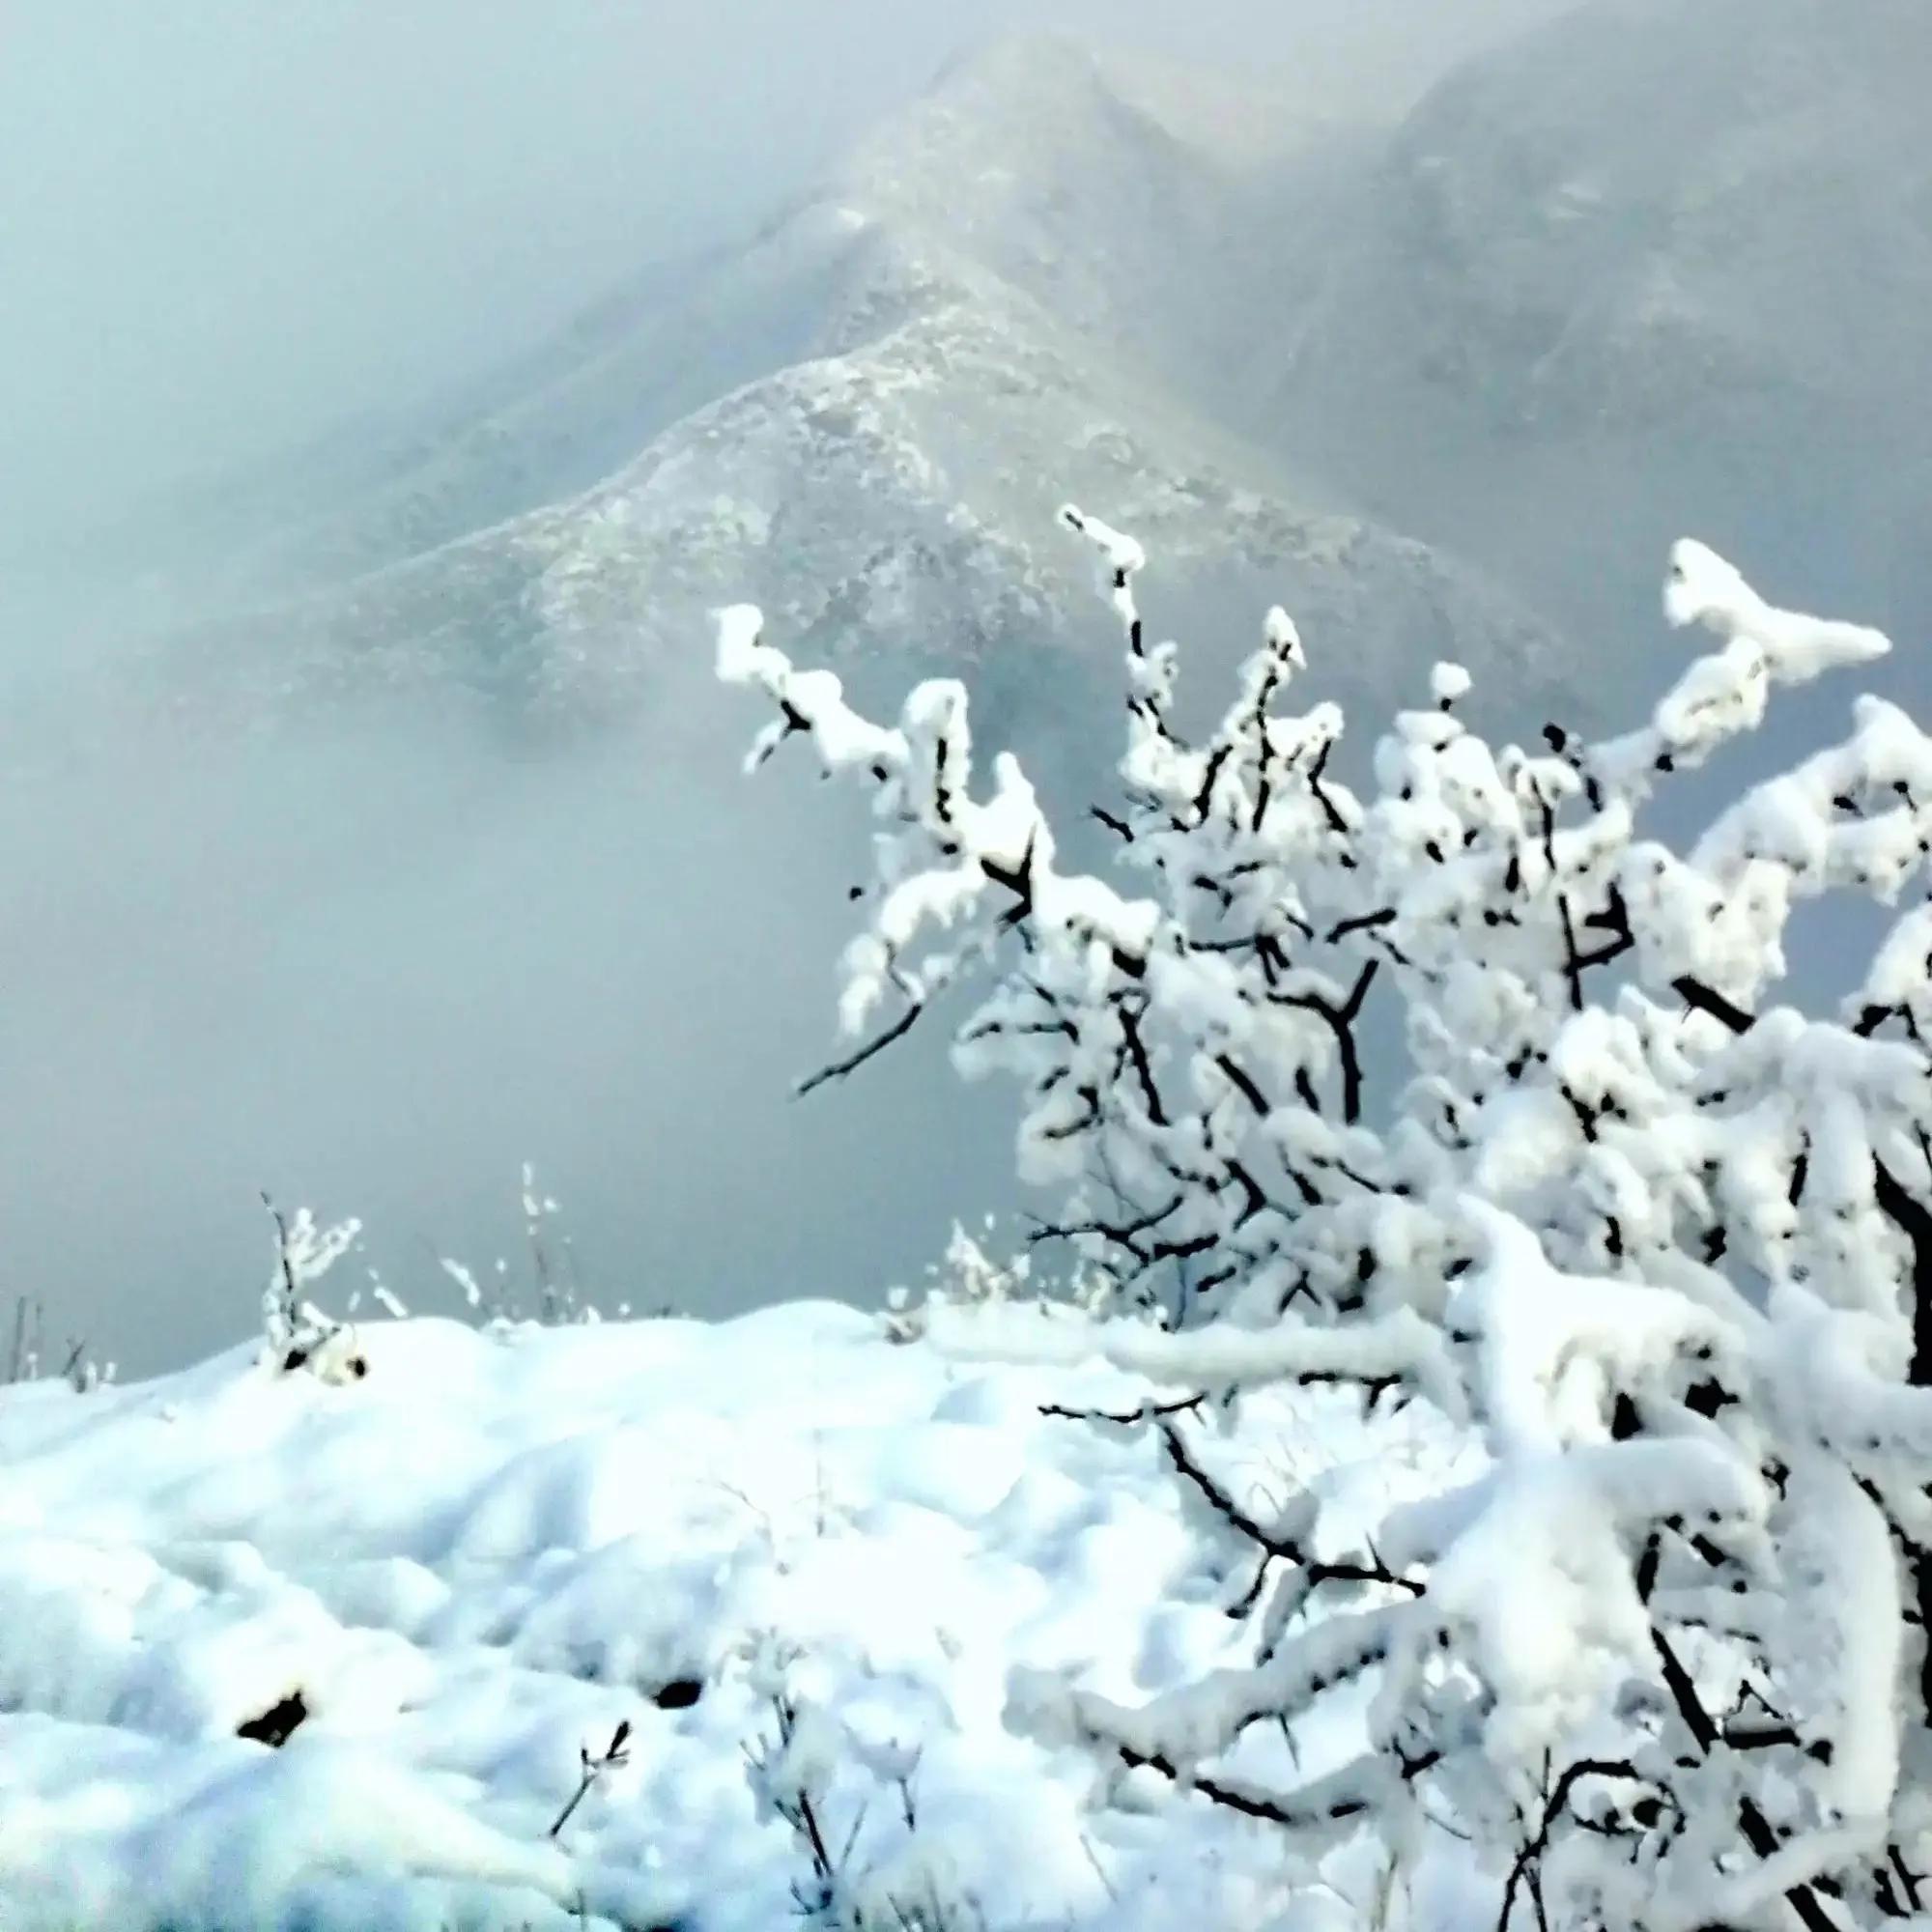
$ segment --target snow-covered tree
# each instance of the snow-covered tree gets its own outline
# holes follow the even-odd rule
[[[1141,547],[1070,507],[1065,522],[1096,547],[1125,637],[1126,727],[1110,878],[1068,869],[1034,790],[1010,755],[979,779],[962,686],[923,682],[892,726],[857,715],[830,671],[795,668],[746,607],[723,615],[718,669],[777,706],[753,764],[792,738],[874,791],[876,881],[842,968],[846,1053],[807,1085],[851,1073],[971,973],[988,988],[956,1040],[959,1070],[1018,1081],[1022,1178],[1065,1189],[1065,1208],[1044,1229],[1108,1288],[1075,1309],[931,1307],[925,1324],[943,1347],[1033,1360],[1103,1356],[1149,1385],[1131,1425],[1151,1431],[1208,1523],[1249,1549],[1251,1662],[1134,1709],[1054,1681],[1014,1687],[1018,1721],[1276,1827],[1312,1850],[1363,1831],[1400,1845],[1434,1818],[1468,1834],[1494,1876],[1500,1922],[1615,1929],[1932,1921],[1932,906],[1898,916],[1835,1016],[1786,1005],[1784,935],[1799,902],[1847,893],[1892,906],[1921,884],[1932,829],[1932,742],[1893,704],[1860,697],[1844,739],[1741,795],[1688,847],[1665,842],[1645,810],[1658,786],[1759,725],[1775,694],[1886,653],[1882,635],[1773,608],[1702,545],[1675,546],[1664,599],[1669,621],[1715,637],[1635,731],[1595,743],[1552,724],[1537,747],[1493,749],[1458,715],[1471,679],[1445,664],[1375,749],[1372,785],[1341,781],[1337,706],[1293,707],[1303,641],[1277,610],[1220,723],[1193,741],[1176,724],[1177,647],[1149,642],[1134,600]],[[1470,1435],[1473,1459],[1356,1548],[1338,1548],[1311,1495],[1258,1506],[1227,1472],[1227,1422],[1248,1392],[1276,1383],[1358,1385],[1372,1402],[1426,1404]],[[1303,1717],[1340,1694],[1367,1711],[1366,1747],[1353,1761],[1299,1776],[1292,1744]],[[1384,1040],[1400,1045],[1402,1078],[1371,1092]]]

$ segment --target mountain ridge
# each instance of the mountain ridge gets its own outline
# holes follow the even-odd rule
[[[1548,629],[1483,575],[1356,515],[1231,427],[1175,369],[1221,357],[1227,272],[1208,273],[1247,213],[1240,184],[1119,97],[1099,60],[1068,43],[1025,41],[958,68],[700,287],[677,316],[617,338],[519,407],[536,433],[601,414],[604,384],[658,354],[671,332],[786,308],[786,339],[726,344],[709,362],[743,378],[664,421],[589,482],[470,527],[439,510],[437,464],[366,505],[337,549],[367,567],[201,632],[233,672],[250,656],[281,693],[321,689],[355,666],[385,682],[463,674],[564,708],[619,704],[650,686],[668,659],[701,652],[712,605],[755,595],[805,647],[848,660],[875,653],[974,662],[1093,634],[1085,559],[1053,526],[1061,498],[1081,495],[1142,530],[1181,601],[1203,572],[1253,582],[1251,614],[1279,595],[1352,628],[1346,674],[1393,684],[1426,654],[1463,655],[1536,683],[1557,652]],[[500,415],[471,427],[453,446],[457,500],[472,448],[508,435]],[[1015,151],[1015,125],[1047,124],[1044,154]],[[636,426],[643,407],[633,385],[615,416]]]
[[[712,604],[755,597],[800,648],[850,664],[996,663],[1017,703],[1041,646],[1099,641],[1080,558],[1053,531],[1054,505],[1073,496],[1143,536],[1187,630],[1212,619],[1245,638],[1254,611],[1278,598],[1347,644],[1337,668],[1350,689],[1398,696],[1439,655],[1577,719],[1601,696],[1563,635],[1643,617],[1653,554],[1689,527],[1760,556],[1804,535],[1813,548],[1792,594],[1843,603],[1862,560],[1912,612],[1918,580],[1887,491],[1909,469],[1915,415],[1884,420],[1932,268],[1915,249],[1924,158],[1906,108],[1932,40],[1903,0],[1875,0],[1850,34],[1815,0],[1770,0],[1801,58],[1749,44],[1743,0],[1682,20],[1666,0],[1587,0],[1457,67],[1379,136],[1361,124],[1294,143],[1292,86],[1270,73],[1219,84],[1288,144],[1257,163],[1251,131],[1217,149],[1164,123],[1131,56],[1055,36],[1012,39],[960,60],[741,249],[633,281],[481,412],[376,491],[270,543],[248,614],[200,631],[223,662],[293,690],[342,679],[465,680],[559,710],[627,704],[702,651]],[[1864,317],[1799,304],[1810,264],[1884,260]],[[1880,441],[1871,478],[1845,483],[1867,432]],[[1865,220],[1810,232],[1853,195]],[[1876,63],[1890,74],[1875,110],[1860,84]]]

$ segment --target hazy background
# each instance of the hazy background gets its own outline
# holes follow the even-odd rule
[[[408,442],[425,411],[508,361],[658,258],[717,252],[724,261],[947,63],[1007,29],[1048,27],[1270,77],[1313,112],[1389,126],[1457,56],[1565,7],[1556,0],[721,0],[706,6],[488,0],[0,0],[0,1313],[20,1293],[45,1303],[47,1332],[146,1371],[248,1333],[270,1259],[258,1190],[367,1223],[367,1264],[419,1310],[455,1307],[436,1256],[523,1269],[517,1173],[533,1160],[598,1302],[715,1312],[798,1292],[872,1297],[938,1254],[953,1211],[1010,1200],[1006,1096],[962,1093],[944,1071],[940,1024],[845,1087],[791,1103],[789,1082],[826,1058],[864,815],[794,769],[738,778],[757,707],[708,680],[701,625],[654,672],[650,702],[549,730],[458,679],[266,715],[201,683],[178,704],[153,640],[188,616],[174,512],[224,476],[223,517],[275,495],[300,445]],[[1460,488],[1468,425],[1434,425],[1416,399],[1489,408],[1482,381],[1436,381],[1467,345],[1514,376],[1525,313],[1557,314],[1578,278],[1560,253],[1548,289],[1516,285],[1522,155],[1560,177],[1588,103],[1555,102],[1533,65],[1499,94],[1452,90],[1385,158],[1354,154],[1344,198],[1316,170],[1249,232],[1236,197],[1203,260],[1254,252],[1253,359],[1209,371],[1293,457],[1319,447],[1356,503],[1515,571],[1570,621],[1603,614],[1606,556],[1662,548],[1648,520],[1758,490],[1745,532],[1783,591],[1831,595],[1893,572],[1912,594],[1850,612],[1886,621],[1918,610],[1923,552],[1910,514],[1806,579],[1783,552],[1841,475],[1828,453],[1799,490],[1757,453],[1789,447],[1782,426],[1676,473],[1677,498],[1650,509],[1651,423],[1605,462],[1589,365],[1553,393],[1588,405],[1547,449],[1499,406],[1490,460],[1521,493],[1519,530],[1474,529],[1503,493]],[[1388,536],[1317,519],[1284,525],[1322,594],[1323,636],[1396,606],[1413,632],[1552,638]],[[1012,254],[1047,287],[1092,222],[1094,182],[1020,184]],[[1628,99],[1642,103],[1694,5],[1629,0],[1612,40]],[[1073,140],[1169,181],[1160,138],[1060,75]],[[468,651],[514,541],[415,581]],[[1567,480],[1629,475],[1644,490],[1569,517],[1582,545],[1538,578]],[[811,470],[792,540],[862,519],[874,478],[859,468],[841,497]],[[1619,95],[1592,165],[1620,193],[1625,147],[1648,191],[1651,131]],[[1056,416],[1036,447],[960,441],[1037,487],[1069,439]],[[1147,427],[1155,485],[1204,468],[1166,402]],[[1293,250],[1304,232],[1336,240],[1333,300]],[[1266,553],[1227,602],[1246,615],[1280,581]],[[1648,242],[1650,204],[1601,225],[1548,229]],[[1619,620],[1656,608],[1641,560],[1617,591]],[[1024,652],[1003,670],[1015,713],[1039,696]],[[1615,392],[1651,360],[1639,334],[1602,379]],[[1904,342],[1924,306],[1905,282],[1888,313]],[[1738,125],[1785,97],[1750,74]],[[903,555],[923,532],[919,506],[884,528]],[[1601,70],[1557,48],[1541,56],[1580,87]],[[1074,425],[1113,407],[1104,388],[1064,402]],[[1697,339],[1674,373],[1710,391]],[[1775,222],[1764,258],[1805,271]],[[637,633],[638,608],[616,598],[611,631]],[[1721,205],[1712,234],[1755,231]],[[1134,270],[1120,314],[1144,321]],[[1923,694],[1916,659],[1890,688]],[[656,602],[650,571],[622,593]]]
[[[1059,26],[1204,62],[1320,62],[1364,87],[1401,89],[1489,31],[1551,9],[1551,0],[723,0],[703,5],[634,0],[3,0],[0,17],[0,495],[10,531],[59,534],[177,476],[204,474],[369,410],[396,409],[501,357],[650,257],[720,242],[803,187],[828,159],[957,51],[1010,29]]]
[[[997,1191],[1007,1169],[1004,1111],[958,1100],[929,1041],[857,1089],[791,1105],[786,1083],[824,1054],[854,827],[784,779],[754,799],[729,767],[756,714],[694,678],[671,718],[544,749],[517,745],[465,702],[365,706],[298,729],[226,736],[106,707],[128,637],[151,626],[150,591],[115,576],[100,536],[167,504],[169,491],[342,425],[409,410],[514,353],[653,257],[732,243],[956,52],[1013,25],[1060,25],[1207,60],[1327,60],[1370,90],[1411,87],[1437,46],[1532,10],[1519,0],[1403,5],[1039,0],[729,0],[705,5],[485,0],[6,0],[0,7],[0,1293],[43,1300],[48,1327],[139,1371],[246,1332],[266,1264],[257,1188],[368,1222],[370,1261],[416,1306],[452,1306],[433,1255],[521,1262],[515,1178],[526,1156],[562,1202],[589,1289],[602,1301],[717,1309],[789,1291],[872,1293],[938,1251],[952,1208]]]

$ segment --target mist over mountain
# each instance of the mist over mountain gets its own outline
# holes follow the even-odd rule
[[[1681,7],[1664,0],[1596,0],[1467,65],[1432,91],[1362,174],[1323,243],[1320,291],[1291,330],[1267,335],[1273,439],[1406,526],[1470,554],[1566,621],[1631,611],[1620,582],[1676,530],[1696,527],[1821,602],[1851,600],[1914,636],[1932,618],[1932,569],[1922,535],[1932,507],[1932,390],[1922,371],[1932,290],[1932,153],[1923,112],[1932,79],[1932,16],[1907,0],[1773,0]]]
[[[1932,405],[1916,361],[1932,276],[1932,166],[1919,125],[1932,36],[1908,0],[1863,0],[1848,18],[1809,0],[1685,12],[1663,0],[1594,0],[1476,53],[1404,112],[1393,81],[1378,98],[1395,124],[1312,105],[1311,64],[1213,74],[1054,34],[999,42],[956,62],[748,243],[642,272],[556,337],[395,439],[361,439],[359,475],[323,453],[248,492],[251,517],[215,581],[240,620],[203,628],[227,688],[449,681],[592,716],[644,695],[701,642],[710,607],[750,596],[803,648],[847,659],[964,661],[1014,695],[1066,674],[1039,646],[1106,639],[1090,614],[1084,563],[1051,525],[1063,497],[1091,501],[1148,540],[1174,620],[1218,636],[1280,596],[1316,638],[1347,635],[1346,684],[1385,691],[1436,654],[1500,672],[1525,707],[1594,700],[1573,640],[1600,623],[1648,620],[1647,559],[1683,527],[1774,561],[1803,548],[1790,594],[1866,603],[1909,632],[1932,600],[1919,532],[1932,490]]]
[[[1367,518],[1246,432],[1227,380],[1281,270],[1255,239],[1282,163],[1256,164],[1256,128],[1291,114],[1266,81],[1249,91],[1228,146],[1202,144],[1196,95],[1170,74],[1161,99],[1198,132],[1184,140],[1155,116],[1144,71],[1058,36],[1001,43],[951,68],[923,99],[861,142],[829,181],[738,253],[672,267],[617,295],[544,352],[506,372],[474,412],[395,451],[367,487],[298,513],[246,548],[232,592],[270,593],[240,621],[211,632],[227,691],[259,675],[288,694],[361,679],[469,683],[533,704],[600,713],[663,685],[671,665],[703,651],[711,608],[748,596],[805,647],[840,659],[970,663],[1021,712],[1066,675],[1040,647],[1096,636],[1087,564],[1053,524],[1063,498],[1094,500],[1151,543],[1177,611],[1239,617],[1243,639],[1265,602],[1286,597],[1314,630],[1349,635],[1348,681],[1375,689],[1436,654],[1501,666],[1519,685],[1547,682],[1559,648],[1546,625],[1485,575]]]
[[[1921,365],[1932,276],[1932,17],[1906,0],[1589,0],[1429,10],[1400,33],[1338,3],[1309,10],[1293,56],[1201,68],[1121,33],[1004,38],[951,61],[926,91],[848,136],[760,226],[662,261],[627,266],[567,326],[433,392],[420,380],[288,453],[253,459],[81,532],[40,589],[26,567],[0,581],[0,630],[59,643],[8,661],[9,958],[0,1047],[22,1101],[0,1133],[18,1278],[149,1363],[225,1338],[257,1289],[259,1186],[366,1217],[379,1265],[416,1293],[441,1249],[484,1258],[514,1245],[513,1177],[528,1156],[574,1212],[607,1297],[722,1308],[796,1291],[870,1294],[933,1253],[961,1199],[1009,1199],[998,1117],[937,1094],[938,1029],[866,1087],[784,1108],[786,1082],[821,1058],[857,822],[820,825],[798,775],[747,794],[732,770],[756,719],[709,678],[713,608],[759,601],[778,639],[885,706],[933,669],[968,680],[982,746],[1016,745],[1048,797],[1079,813],[1113,758],[1117,641],[1085,554],[1053,521],[1073,498],[1147,542],[1150,622],[1184,640],[1183,702],[1212,706],[1274,601],[1301,622],[1317,694],[1345,699],[1364,740],[1444,656],[1476,672],[1475,715],[1509,731],[1627,716],[1680,649],[1656,616],[1663,546],[1688,529],[1734,553],[1770,593],[1889,625],[1902,644],[1879,686],[1923,698],[1932,398]],[[943,1104],[957,1161],[943,1177],[913,1155]]]
[[[0,1932],[1932,1932],[1932,0],[583,0],[6,1],[0,60]]]

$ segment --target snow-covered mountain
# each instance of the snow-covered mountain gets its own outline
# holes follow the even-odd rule
[[[364,678],[454,678],[575,706],[617,703],[705,645],[709,608],[751,596],[806,650],[861,661],[883,651],[973,663],[1015,694],[1036,681],[1039,644],[1064,640],[1089,621],[1088,564],[1053,523],[1063,498],[1092,501],[1150,542],[1176,610],[1239,609],[1246,630],[1267,600],[1291,601],[1314,637],[1347,635],[1349,678],[1381,685],[1433,655],[1457,655],[1536,685],[1557,656],[1549,631],[1480,572],[1361,516],[1245,433],[1229,380],[1280,270],[1257,238],[1264,190],[1295,144],[1262,88],[1188,88],[1059,39],[1028,39],[959,64],[904,115],[861,142],[831,181],[741,251],[648,275],[452,415],[368,457],[357,488],[313,489],[279,526],[256,531],[227,585],[247,615],[201,633],[226,668],[286,694]]]
[[[367,437],[265,492],[224,578],[232,619],[199,630],[227,688],[293,695],[357,681],[458,682],[577,712],[626,704],[704,653],[710,607],[753,598],[798,649],[856,666],[965,665],[1000,705],[1064,706],[1093,654],[1039,647],[1103,638],[1082,559],[1052,524],[1060,500],[1080,499],[1149,542],[1154,621],[1241,643],[1265,602],[1287,602],[1345,689],[1400,692],[1434,656],[1463,659],[1519,712],[1588,713],[1602,680],[1568,637],[1643,630],[1653,558],[1683,529],[1700,529],[1809,602],[1857,604],[1910,636],[1932,612],[1921,532],[1932,504],[1932,395],[1918,363],[1932,283],[1932,157],[1919,108],[1932,75],[1932,17],[1910,0],[1590,0],[1584,7],[1503,9],[1526,27],[1423,94],[1325,111],[1320,71],[1203,78],[1051,36],[1000,43],[956,66],[747,246],[641,274],[564,335],[399,437]]]

